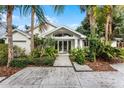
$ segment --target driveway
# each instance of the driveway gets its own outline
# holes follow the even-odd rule
[[[71,88],[69,87],[73,88],[77,87],[78,88],[82,87],[91,88],[114,88],[119,87],[117,88],[123,87],[124,89],[124,74],[120,72],[86,72],[75,72],[73,68],[74,67],[28,67],[18,72],[2,82],[1,84],[0,82],[0,87],[16,87],[20,88],[24,87],[24,88],[28,87],[33,88],[31,87],[44,88],[66,88],[64,87]]]

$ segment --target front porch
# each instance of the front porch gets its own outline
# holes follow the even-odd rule
[[[59,50],[58,51],[58,53],[68,53],[71,49],[78,48],[83,48],[84,46],[84,40],[80,39],[58,39],[57,41],[56,39],[55,45],[55,49]]]

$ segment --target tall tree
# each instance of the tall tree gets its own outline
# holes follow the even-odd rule
[[[13,50],[13,44],[12,31],[13,26],[12,23],[12,17],[14,9],[19,8],[20,8],[20,6],[8,5],[2,5],[4,6],[0,6],[0,10],[3,12],[6,12],[6,18],[7,26],[7,30],[8,44],[8,58],[7,67],[9,67],[11,62],[12,61],[14,57]]]
[[[7,67],[11,66],[10,65],[10,63],[13,59],[13,44],[12,31],[12,20],[13,10],[14,6],[10,5],[6,6],[7,8],[7,31],[8,35],[7,33],[8,39],[8,60]]]
[[[38,5],[24,5],[23,7],[22,5],[22,10],[24,15],[30,14],[31,12],[31,30],[30,28],[31,36],[31,51],[33,51],[34,47],[34,30],[35,16],[36,16],[38,20],[40,29],[42,28],[40,27],[44,27],[43,26],[47,21],[44,15],[43,8],[42,6]]]

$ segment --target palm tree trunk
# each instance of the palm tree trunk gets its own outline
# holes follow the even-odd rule
[[[33,6],[32,5],[32,9],[31,22],[31,51],[33,51],[34,47],[34,32],[33,34],[34,30],[34,21],[35,11]]]
[[[12,12],[13,8],[12,10],[13,6],[9,5],[8,7],[7,5],[7,25],[8,39],[8,60],[7,67],[11,66],[10,65],[10,63],[13,59],[13,44],[12,31]]]
[[[110,5],[110,9],[109,22],[109,40],[111,40],[112,36],[112,13],[113,7],[114,6]]]
[[[105,44],[107,44],[108,40],[109,28],[109,13],[107,16],[105,28]]]
[[[90,28],[91,34],[95,34],[95,23],[94,10],[94,6],[92,6],[88,15],[89,15]]]

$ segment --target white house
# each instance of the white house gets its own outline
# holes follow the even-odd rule
[[[47,38],[48,37],[52,38],[56,41],[55,46],[55,47],[58,51],[60,53],[66,53],[71,49],[80,47],[81,48],[85,46],[85,42],[86,36],[79,33],[65,26],[57,26],[50,23],[47,24],[47,29],[43,31],[39,31],[38,25],[36,28],[35,26],[34,33],[34,34],[38,34],[39,37]],[[30,31],[21,31],[17,29],[16,28],[13,32],[13,44],[18,46],[22,48],[23,49],[25,49],[25,53],[28,54],[32,51],[31,50],[30,46],[31,42]],[[7,37],[5,35],[5,43],[8,43]]]

